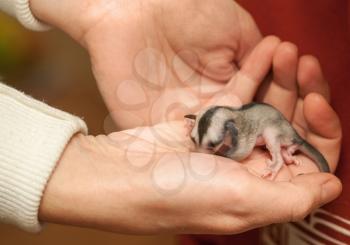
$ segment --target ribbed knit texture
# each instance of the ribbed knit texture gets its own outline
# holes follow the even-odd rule
[[[51,107],[41,102],[35,100],[12,88],[0,83],[0,222],[13,224],[29,232],[37,232],[41,230],[41,225],[38,220],[38,211],[41,198],[48,180],[65,147],[73,135],[78,132],[87,133],[87,129],[85,123],[79,118]]]
[[[32,13],[30,9],[29,2],[29,0],[0,0],[0,10],[2,10],[8,14],[12,16],[17,18],[21,24],[25,26],[26,28],[37,31],[45,31],[50,29],[50,26],[47,25],[37,20]]]

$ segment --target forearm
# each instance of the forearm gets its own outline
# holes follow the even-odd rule
[[[35,232],[40,230],[40,224],[38,220],[38,211],[43,191],[66,145],[72,136],[78,132],[86,132],[86,126],[80,119],[69,114],[53,108],[41,102],[35,100],[12,88],[0,83],[0,168],[0,222],[13,224],[27,231]]]

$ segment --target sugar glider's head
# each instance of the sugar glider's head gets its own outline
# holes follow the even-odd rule
[[[225,156],[228,151],[237,146],[237,141],[238,131],[235,124],[236,111],[229,107],[219,106],[214,106],[205,109],[198,113],[198,115],[186,115],[185,117],[191,139],[196,145],[198,147],[202,149],[208,150],[217,154]]]

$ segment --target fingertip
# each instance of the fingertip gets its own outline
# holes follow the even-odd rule
[[[305,55],[300,58],[298,69],[298,79],[300,90],[301,97],[305,97],[308,93],[312,92],[316,92],[321,94],[325,97],[327,101],[330,101],[330,96],[329,87],[327,82],[324,77],[321,65],[319,61],[315,56],[309,55]]]
[[[244,62],[239,72],[231,80],[226,87],[229,90],[234,91],[236,95],[240,98],[242,102],[246,103],[252,100],[255,95],[258,88],[262,82],[269,73],[271,69],[273,58],[277,48],[280,42],[279,38],[275,36],[267,36],[255,47],[248,57]]]
[[[266,42],[268,42],[272,44],[278,44],[282,41],[281,40],[278,36],[274,35],[269,35],[265,37],[264,40]]]
[[[316,106],[321,104],[325,104],[329,106],[327,100],[321,94],[314,92],[312,92],[307,95],[306,94],[305,101],[305,106]]]
[[[266,67],[266,66],[270,67],[273,59],[273,56],[278,46],[281,42],[281,41],[277,36],[269,35],[271,36],[267,36],[258,43],[247,58],[242,66],[242,71],[246,70],[250,71],[249,67],[250,68],[255,68],[256,69],[260,67]]]
[[[301,204],[300,205],[300,209],[298,213],[293,216],[297,217],[296,220],[303,216],[307,215],[310,211],[334,200],[341,194],[342,190],[342,183],[337,177],[332,174],[326,173],[311,173],[294,177],[291,181],[299,190],[299,195],[305,196],[300,199],[306,202]]]
[[[261,201],[260,205],[261,208],[271,209],[271,200],[274,200],[274,206],[273,211],[275,215],[276,222],[282,222],[297,221],[302,219],[315,209],[333,200],[341,194],[342,186],[338,178],[331,174],[327,173],[312,173],[308,174],[305,174],[294,177],[289,181],[275,182],[268,183],[260,182],[259,188],[267,189],[264,194],[265,198],[269,198],[267,202]]]
[[[276,47],[281,43],[281,39],[278,37],[274,35],[270,35],[263,38],[259,38],[260,42],[256,43],[254,47],[251,47],[250,51],[242,57],[239,61],[239,67],[243,68],[245,64],[250,63],[252,59],[253,56],[254,58],[258,57],[253,54],[255,54],[259,51],[260,52],[261,48],[269,50],[271,49],[275,50]]]
[[[277,49],[277,53],[278,52],[277,56],[290,57],[295,58],[296,55],[297,57],[298,51],[298,47],[294,44],[290,42],[285,42],[287,41],[283,42],[282,42]]]
[[[274,61],[279,61],[278,63],[287,63],[289,64],[291,62],[296,63],[298,55],[298,49],[296,45],[290,42],[282,42],[278,47],[276,50],[276,54],[274,58]]]
[[[297,185],[302,185],[306,186],[311,185],[315,185],[317,186],[325,184],[329,181],[335,179],[333,178],[337,179],[333,174],[327,173],[306,173],[304,174],[299,174],[291,179],[291,182]]]
[[[298,49],[296,45],[290,42],[282,42],[276,50],[276,53],[273,59],[274,78],[274,82],[275,82],[280,86],[289,90],[296,90],[297,85],[296,78],[297,69],[298,63]]]
[[[266,36],[261,43],[261,48],[264,48],[266,52],[266,54],[269,54],[271,58],[271,62],[273,59],[273,54],[274,54],[281,43],[281,39],[279,37],[272,35],[268,36]]]
[[[321,70],[321,65],[319,61],[315,56],[311,55],[304,55],[300,57],[300,68],[304,69],[308,71],[307,73],[301,73],[300,76],[301,79],[306,81],[315,76],[323,75],[322,68]]]
[[[331,177],[327,182],[322,185],[322,190],[321,199],[323,203],[320,204],[323,205],[334,200],[335,199],[342,193],[343,188],[341,180],[335,176],[331,174],[328,174],[332,176]]]
[[[341,194],[342,190],[342,184],[339,178],[338,179],[335,175],[328,173],[311,173],[295,177],[293,181],[296,185],[302,186],[305,188],[309,188],[312,186],[319,187],[321,192],[320,195],[319,206],[323,205],[333,200],[339,196]]]
[[[301,58],[301,61],[306,63],[307,64],[313,65],[315,64],[319,64],[319,62],[318,57],[317,59],[314,55],[306,54],[307,55],[303,55]]]

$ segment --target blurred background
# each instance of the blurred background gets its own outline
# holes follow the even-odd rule
[[[57,30],[41,33],[26,30],[13,19],[0,13],[0,80],[26,93],[55,107],[74,114],[84,119],[89,127],[89,132],[94,135],[104,133],[104,124],[108,115],[90,69],[89,59],[87,53],[71,39]],[[5,245],[25,244],[29,245],[54,244],[81,244],[88,245],[101,244],[105,245],[114,244],[146,244],[152,244],[173,245],[177,243],[172,235],[154,236],[127,236],[79,228],[49,224],[40,235],[28,234],[10,226],[0,224],[0,244]]]
[[[350,116],[349,112],[350,96],[350,0],[287,0],[283,1],[267,0],[262,1],[258,0],[236,0],[253,15],[264,35],[273,34],[298,45],[300,54],[313,54],[319,58],[332,91],[332,104],[340,116],[343,126],[344,133],[343,150],[338,168],[337,174],[343,182],[344,186],[343,194],[334,202],[328,205],[324,209],[349,223],[336,232],[333,228],[319,234],[338,239],[339,243],[321,243],[325,244],[350,244],[350,228],[349,224],[350,216],[350,176]],[[90,70],[88,57],[84,50],[66,36],[57,31],[53,31],[42,33],[31,32],[24,29],[14,20],[0,14],[0,75],[6,83],[54,106],[84,118],[88,125],[91,134],[104,133],[104,128],[113,128],[108,121],[108,113],[99,94],[93,77]],[[20,231],[10,226],[0,225],[0,244],[29,244],[74,244],[82,242],[87,245],[94,244],[165,244],[176,244],[176,239],[172,236],[124,236],[84,229],[54,225],[49,224],[40,235],[31,235]],[[259,244],[259,236],[257,230],[238,236],[192,236],[182,237],[182,242],[187,245],[200,244],[242,244],[247,245]],[[283,227],[281,235],[275,227],[273,227],[275,244],[281,244],[287,233]]]

